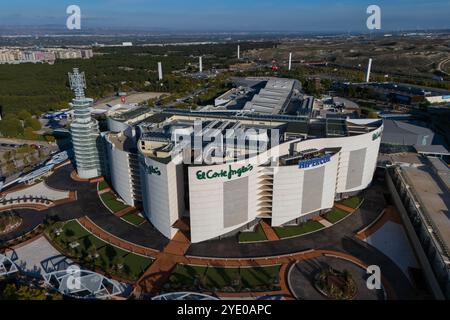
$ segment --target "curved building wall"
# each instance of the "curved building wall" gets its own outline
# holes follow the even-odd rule
[[[175,222],[184,214],[184,185],[182,180],[183,174],[182,165],[176,165],[172,162],[165,164],[144,156],[140,156],[140,165],[142,196],[142,200],[145,214],[154,226],[165,236],[171,239],[178,230],[172,227]]]
[[[135,197],[133,191],[134,189],[132,177],[132,172],[130,160],[130,154],[122,150],[117,147],[106,137],[106,147],[108,155],[111,182],[112,186],[117,194],[129,205],[134,206],[135,204]]]
[[[279,152],[274,155],[274,149],[261,154],[257,157],[243,161],[218,165],[188,167],[189,183],[190,219],[191,239],[192,243],[204,241],[224,235],[237,229],[256,219],[265,204],[259,195],[261,184],[272,179],[266,180],[267,172],[271,168],[260,165],[268,162],[271,156],[287,153],[292,142],[278,146]],[[227,173],[231,170],[235,171],[235,175],[210,178],[206,177],[216,173]],[[237,171],[241,170],[240,177]],[[244,167],[247,171],[243,172]]]
[[[332,207],[334,203],[339,158],[339,154],[336,154],[331,157],[331,161],[323,165],[308,169],[300,169],[298,165],[292,166],[278,167],[274,173],[273,192],[272,226],[279,226],[308,214]]]
[[[107,124],[108,130],[115,133],[124,132],[130,129],[132,128],[127,124],[121,121],[114,120],[113,118],[109,117],[107,117]]]
[[[266,166],[272,149],[253,159],[227,164],[193,167],[189,167],[189,188],[191,241],[195,243],[225,235],[251,222],[257,218],[272,218],[272,226],[278,226],[311,213],[332,208],[336,194],[359,191],[368,187],[372,180],[376,165],[383,127],[382,126],[372,132],[360,135],[338,138],[313,139],[302,141],[290,141],[279,146],[279,155],[287,154],[290,147],[294,144],[297,151],[311,149],[338,148],[340,151],[333,155],[325,164],[305,169],[294,166]],[[230,170],[234,172],[252,167],[241,174],[227,175]]]

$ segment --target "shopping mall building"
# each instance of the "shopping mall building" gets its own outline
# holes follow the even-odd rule
[[[129,205],[142,206],[143,212],[152,224],[169,239],[176,234],[179,220],[189,221],[191,239],[193,243],[226,236],[251,228],[261,219],[270,219],[272,226],[299,223],[312,218],[332,208],[335,200],[355,194],[369,186],[374,175],[383,127],[382,121],[375,120],[315,119],[309,117],[278,115],[263,115],[252,112],[234,111],[196,111],[172,109],[156,110],[145,107],[127,109],[116,108],[110,111],[107,118],[109,131],[105,136],[109,168],[109,179],[116,193]]]

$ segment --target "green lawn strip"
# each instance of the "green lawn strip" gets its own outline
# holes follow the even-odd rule
[[[354,197],[350,197],[352,198],[345,199],[339,202],[338,203],[354,209],[356,209],[360,204],[362,200],[360,197],[356,196]]]
[[[266,241],[267,237],[261,225],[258,224],[256,227],[254,232],[241,232],[239,235],[239,242],[251,242]]]
[[[99,181],[98,188],[99,191],[109,188],[109,186],[107,182],[105,181],[101,181],[100,183]]]
[[[145,221],[145,219],[138,215],[134,213],[130,213],[125,215],[121,218],[128,222],[132,224],[137,226],[141,224]]]
[[[54,239],[59,246],[64,249],[70,254],[81,260],[86,259],[86,256],[95,252],[100,256],[94,260],[93,265],[107,272],[112,273],[131,280],[136,280],[152,262],[150,258],[134,254],[111,245],[91,234],[85,229],[75,220],[67,222],[64,226],[62,234]],[[117,264],[122,264],[123,268],[119,271],[110,269]],[[79,242],[79,246],[73,249],[70,248],[69,244],[75,241]],[[72,230],[68,232],[65,230]]]
[[[293,237],[312,232],[322,229],[324,227],[320,222],[312,220],[311,220],[297,226],[275,227],[274,229],[277,234],[280,238],[288,238]]]
[[[278,284],[280,265],[276,265],[274,266],[270,266],[262,268],[259,268],[259,270],[255,270],[255,268],[240,268],[240,274],[242,278],[243,285],[246,287],[254,288],[266,286],[269,284],[274,284],[276,281]]]
[[[121,202],[117,200],[113,193],[109,192],[108,192],[100,195],[103,201],[107,207],[115,213],[120,211],[128,207],[128,206]]]
[[[175,269],[170,276],[169,281],[173,288],[193,288],[195,284],[196,279],[202,279],[206,271],[207,267],[195,266],[178,264]]]
[[[243,290],[275,290],[279,287],[273,286],[278,282],[280,265],[264,267],[232,268],[195,266],[179,264],[172,273],[169,279],[170,286],[174,289],[194,289],[199,285],[207,290],[223,290],[224,288],[233,287],[233,284],[240,280]]]
[[[333,208],[332,211],[331,211],[325,215],[325,219],[332,223],[335,223],[345,218],[349,213],[343,210],[337,208]]]

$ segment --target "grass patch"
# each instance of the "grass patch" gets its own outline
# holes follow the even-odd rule
[[[120,211],[128,207],[128,206],[121,202],[117,200],[117,199],[113,193],[112,192],[109,192],[105,193],[100,195],[100,196],[105,204],[111,211],[115,213]]]
[[[345,199],[339,202],[338,203],[354,209],[355,209],[361,204],[362,200],[362,198],[358,196],[354,196],[347,199]]]
[[[348,213],[345,211],[337,208],[333,208],[332,211],[331,211],[324,216],[326,220],[327,220],[332,223],[335,223],[345,218],[349,213]]]
[[[110,188],[109,184],[105,181],[102,181],[98,183],[98,191],[104,190],[105,189]]]
[[[274,228],[275,231],[280,238],[289,238],[316,231],[324,228],[324,227],[320,222],[312,220],[311,220],[297,226],[293,226],[279,227]]]
[[[241,232],[239,235],[239,242],[246,243],[244,242],[249,242],[266,241],[267,237],[261,225],[259,223],[256,227],[254,232]]]
[[[55,232],[58,227],[54,227],[48,230],[48,234],[53,241],[68,255],[75,258],[92,269],[99,268],[107,273],[121,277],[133,281],[137,280],[152,262],[151,258],[146,257],[134,254],[111,245],[93,235],[85,229],[75,220],[65,223],[62,227],[62,232],[58,237]],[[79,246],[71,249],[70,244],[74,242],[78,242]],[[122,264],[122,268],[118,267]]]
[[[180,290],[201,290],[231,292],[254,291],[274,291],[280,289],[278,284],[280,265],[266,267],[232,268],[197,266],[178,264],[169,279],[169,284],[171,289]]]
[[[134,225],[138,226],[142,224],[145,220],[145,219],[138,215],[134,213],[130,213],[125,215],[121,218],[128,222]]]

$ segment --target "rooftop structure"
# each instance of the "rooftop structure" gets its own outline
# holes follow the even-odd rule
[[[384,121],[385,125],[385,130],[382,139],[382,143],[386,144],[406,146],[429,146],[432,144],[434,137],[433,131],[425,127],[418,125],[406,121],[388,120],[390,119]]]
[[[292,96],[294,89],[299,85],[298,81],[290,79],[275,78],[268,80],[264,88],[260,90],[258,94],[253,97],[253,99],[244,106],[243,110],[263,114],[273,115],[283,113],[288,105]]]
[[[450,198],[450,169],[444,161],[438,158],[419,156],[420,162],[413,166],[409,165],[395,166],[387,170],[388,185],[393,195],[394,202],[400,211],[410,237],[413,241],[416,252],[425,270],[429,268],[433,272],[426,272],[433,294],[441,299],[445,296],[448,300],[450,296]]]
[[[426,87],[408,84],[387,82],[372,82],[368,83],[356,83],[350,85],[370,88],[382,95],[387,99],[400,103],[407,104],[415,104],[427,101],[431,103],[446,103],[450,102],[450,91],[442,89]]]

